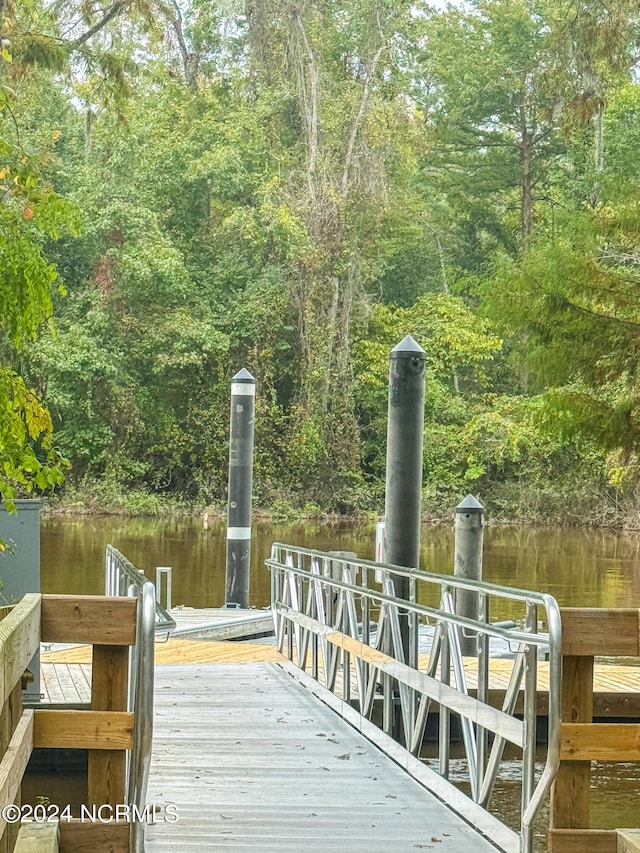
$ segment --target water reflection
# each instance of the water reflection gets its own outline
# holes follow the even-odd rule
[[[84,519],[51,518],[42,521],[42,591],[56,593],[97,594],[104,590],[104,547],[111,542],[153,580],[156,565],[173,566],[173,602],[193,606],[220,606],[224,600],[226,528],[224,522],[210,523],[206,530],[200,520],[174,520],[98,518]],[[483,577],[491,582],[552,593],[562,606],[640,607],[640,537],[637,533],[486,526]],[[274,540],[317,549],[354,551],[365,560],[374,558],[375,524],[343,521],[334,524],[312,523],[289,524],[261,523],[254,526],[250,602],[259,607],[269,605],[270,577],[264,564]],[[627,825],[637,822],[628,807],[640,795],[639,765],[594,765],[592,825],[603,827]],[[453,565],[453,526],[425,526],[422,532],[421,567],[449,575]],[[514,824],[519,814],[519,765],[506,763],[497,782],[495,799],[505,821]],[[543,812],[536,824],[536,850],[544,851],[547,813]],[[508,619],[509,612],[491,615]]]
[[[199,520],[173,520],[98,518],[81,519],[55,518],[42,520],[42,588],[44,592],[94,594],[103,592],[103,566],[105,545],[111,543],[154,580],[156,565],[173,566],[173,602],[197,607],[222,605],[224,598],[226,528],[224,522],[210,523],[207,530]],[[497,583],[552,593],[562,606],[640,607],[640,538],[637,533],[550,528],[490,527],[485,529],[484,579]],[[322,550],[349,550],[368,560],[374,556],[375,523],[343,521],[335,523],[310,522],[295,524],[258,523],[254,526],[250,596],[252,604],[261,607],[269,604],[269,576],[264,564],[274,540]],[[422,532],[421,567],[449,575],[453,568],[453,527],[425,525]]]

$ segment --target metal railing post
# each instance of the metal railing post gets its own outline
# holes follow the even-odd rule
[[[155,592],[153,584],[148,581],[143,585],[138,602],[138,628],[136,646],[136,670],[134,700],[135,713],[128,788],[128,801],[130,806],[136,806],[140,814],[144,811],[151,758],[153,730],[154,662],[155,626]],[[131,853],[144,853],[144,822],[134,821],[131,828]]]
[[[160,603],[162,603],[162,578],[165,577],[166,581],[166,602],[164,606],[167,611],[171,610],[172,604],[172,567],[158,566],[156,569],[156,600]]]

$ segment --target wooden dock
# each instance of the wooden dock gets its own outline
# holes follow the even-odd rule
[[[215,850],[230,846],[239,850],[304,850],[396,851],[422,848],[447,851],[496,851],[486,837],[497,838],[490,829],[482,836],[432,796],[402,769],[405,765],[389,744],[378,744],[371,726],[337,698],[348,723],[316,697],[316,688],[305,690],[288,675],[288,664],[273,645],[242,642],[208,642],[179,639],[156,643],[156,700],[154,754],[148,801],[161,807],[174,802],[180,818],[177,824],[158,822],[147,827],[148,853],[197,849]],[[640,665],[628,658],[624,666],[602,661],[594,666],[594,712],[605,717],[640,718]],[[88,699],[92,654],[91,646],[74,645],[42,653],[43,684],[50,690],[48,701]],[[491,661],[490,697],[497,702],[504,693],[513,661],[497,659]],[[571,830],[553,829],[554,851],[561,850]],[[473,689],[477,660],[465,659],[467,684]],[[609,851],[616,832],[591,832],[597,843],[601,835],[607,843],[598,853]],[[539,662],[539,687],[546,688],[548,664]],[[545,713],[546,694],[540,694],[539,713]],[[426,668],[428,656],[420,656],[420,669]]]
[[[443,853],[489,853],[497,849],[435,798],[382,751],[291,678],[277,663],[248,663],[243,666],[224,664],[171,665],[159,667],[156,674],[154,747],[147,801],[156,804],[175,803],[180,817],[177,823],[158,822],[146,828],[146,849],[151,853],[194,850],[311,851],[348,851],[352,853],[384,853],[434,848]]]
[[[47,652],[43,650],[41,658],[41,681],[42,703],[56,705],[65,704],[76,705],[89,704],[90,698],[92,648],[87,645],[78,645]],[[156,664],[211,663],[232,662],[236,663],[270,661],[278,661],[283,659],[274,646],[226,641],[216,642],[206,642],[195,640],[171,640],[156,643],[155,650]]]
[[[91,678],[91,646],[77,646],[42,653],[41,668],[41,687],[44,704],[83,704],[89,701]],[[182,640],[172,639],[155,644],[156,664],[174,664],[282,661],[282,657],[273,645],[246,642]],[[640,719],[640,665],[631,666],[597,663],[594,669],[594,717],[599,718]],[[490,703],[498,707],[503,699],[512,665],[510,660],[496,659],[490,661]],[[547,701],[545,691],[548,685],[548,664],[540,661],[538,674],[540,690],[538,713],[544,717],[547,712]],[[469,657],[465,665],[465,673],[471,691],[477,683],[477,660]],[[428,663],[428,656],[420,656],[420,669],[425,670]],[[358,694],[355,677],[352,681],[352,696]]]
[[[194,608],[183,606],[173,608],[168,612],[177,624],[172,636],[185,638],[209,640],[248,639],[273,633],[274,627],[271,609],[209,608]]]

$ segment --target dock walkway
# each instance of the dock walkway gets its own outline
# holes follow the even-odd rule
[[[434,848],[441,853],[495,853],[496,848],[430,794],[378,748],[294,680],[276,663],[165,665],[156,670],[154,746],[147,801],[159,805],[176,803],[180,821],[147,826],[146,849],[149,853],[196,850],[325,851],[385,853]]]
[[[88,703],[90,698],[91,668],[91,650],[89,646],[78,646],[54,651],[43,651],[41,666],[41,687],[44,704]],[[283,659],[274,646],[260,643],[243,643],[224,641],[203,641],[178,638],[156,643],[156,664],[171,664],[278,661]],[[640,720],[640,664],[631,666],[597,663],[594,672],[594,717],[617,718]],[[489,702],[497,707],[501,707],[512,666],[512,660],[490,660],[490,681]],[[544,716],[547,712],[548,664],[540,661],[538,674],[540,694],[538,713]],[[471,691],[477,683],[477,660],[470,658],[465,660],[465,674]],[[420,655],[420,669],[425,672],[428,662],[428,656]],[[357,685],[353,676],[352,696],[357,695]]]

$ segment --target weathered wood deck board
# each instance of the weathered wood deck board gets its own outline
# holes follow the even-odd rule
[[[273,645],[224,641],[212,642],[177,639],[155,643],[156,663],[162,664],[183,663],[254,662],[283,660]],[[594,709],[596,716],[640,719],[640,666],[613,665],[606,663],[595,665],[594,690]],[[77,701],[74,691],[67,697],[53,669],[47,668],[54,664],[79,664],[88,686],[91,680],[91,650],[89,646],[78,646],[57,651],[42,652],[42,689],[46,696],[45,701],[58,702]],[[493,704],[501,704],[513,661],[493,658],[490,662],[490,699]],[[541,692],[539,713],[546,714],[546,697],[544,692],[548,684],[548,663],[539,662],[539,683]],[[469,689],[473,690],[477,683],[477,662],[469,657],[464,666]],[[79,678],[80,670],[71,670],[76,690],[83,696],[87,695],[80,689]],[[352,673],[352,697],[357,695],[356,673]],[[428,656],[420,656],[420,667],[425,670],[428,660]]]
[[[255,643],[242,643],[227,641],[206,642],[197,640],[175,640],[171,639],[165,642],[157,642],[155,646],[155,659],[158,664],[172,663],[225,662],[250,662],[275,661],[283,659],[274,646]],[[91,646],[77,646],[72,648],[42,653],[42,660],[48,663],[82,663],[90,681]]]
[[[41,691],[43,695],[42,702],[46,704],[63,704],[67,703],[78,704],[90,702],[90,682],[87,678],[83,665],[78,663],[55,663],[46,661],[41,663]]]
[[[41,692],[43,695],[43,701],[49,703],[56,703],[66,701],[57,676],[57,664],[41,662]]]
[[[156,673],[154,749],[147,801],[154,804],[176,803],[180,819],[177,823],[157,823],[146,828],[146,850],[151,852],[202,850],[319,851],[339,850],[357,853],[385,853],[434,846],[440,851],[487,853],[496,849],[445,807],[359,733],[290,678],[274,663],[235,665],[187,665],[159,667]]]

